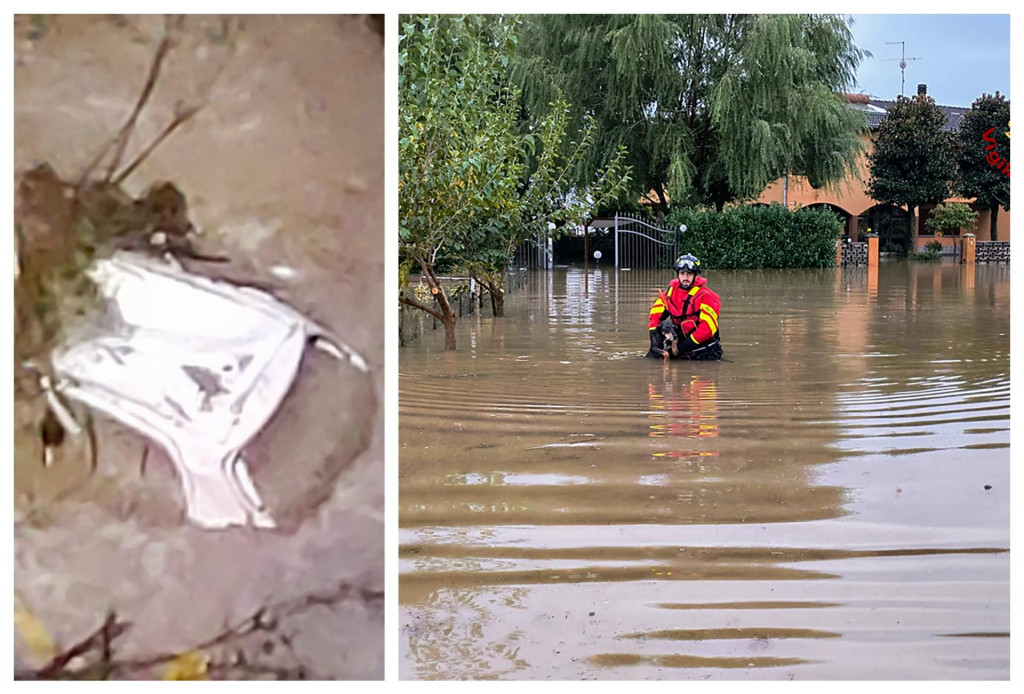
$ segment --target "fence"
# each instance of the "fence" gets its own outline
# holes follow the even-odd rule
[[[615,267],[636,269],[647,268],[664,268],[671,267],[674,259],[678,256],[680,231],[659,228],[642,219],[619,213],[615,218],[614,234],[615,244]]]
[[[515,250],[512,263],[512,268],[539,269],[552,269],[552,241],[539,236],[536,240],[527,242],[521,245]]]
[[[852,266],[866,266],[868,263],[868,246],[867,242],[846,242],[840,241],[841,251],[841,266],[845,267]]]
[[[976,244],[976,255],[975,262],[980,263],[1010,263],[1010,241],[978,241]]]
[[[490,315],[491,305],[486,291],[469,278],[459,277],[441,278],[453,310],[458,318],[480,311],[482,315]],[[431,315],[416,308],[399,304],[399,344],[404,347],[416,339],[426,330],[435,330],[444,325]],[[514,268],[507,273],[505,281],[505,296],[508,297],[523,287],[528,279],[529,271],[524,268]],[[418,283],[419,279],[411,276],[409,291]]]

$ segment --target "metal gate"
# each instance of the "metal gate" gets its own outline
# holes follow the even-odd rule
[[[515,250],[511,266],[514,270],[520,268],[533,269],[552,269],[552,241],[542,235],[538,235],[537,239],[525,242]]]
[[[617,213],[615,217],[614,236],[615,268],[660,268],[671,267],[672,263],[679,251],[679,238],[685,227],[675,230],[659,228],[644,220],[628,215]]]

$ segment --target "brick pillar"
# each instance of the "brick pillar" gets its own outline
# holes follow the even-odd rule
[[[842,267],[842,252],[843,238],[836,239],[836,267]]]
[[[868,260],[867,258],[868,267],[877,267],[879,262],[879,245],[877,233],[867,233],[868,253]]]
[[[974,234],[968,233],[964,233],[961,242],[961,261],[963,264],[974,265],[975,263],[976,251],[976,238]]]

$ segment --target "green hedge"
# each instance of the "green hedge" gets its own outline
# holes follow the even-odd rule
[[[842,233],[842,225],[834,212],[821,208],[789,210],[778,204],[767,206],[741,206],[718,212],[713,211],[675,210],[666,217],[665,225],[673,229],[684,223],[688,230],[680,236],[680,252],[696,254],[705,268],[715,269],[808,268],[836,267],[836,241]]]

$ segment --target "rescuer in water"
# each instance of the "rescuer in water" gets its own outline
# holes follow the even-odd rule
[[[650,311],[649,326],[651,349],[647,356],[670,356],[669,352],[663,348],[665,343],[659,327],[664,318],[670,317],[678,332],[676,342],[677,349],[670,352],[673,358],[700,360],[721,360],[723,353],[719,338],[719,323],[720,297],[707,286],[707,280],[701,276],[701,263],[692,253],[678,257],[673,265],[678,277],[670,282],[667,292],[661,292]]]

